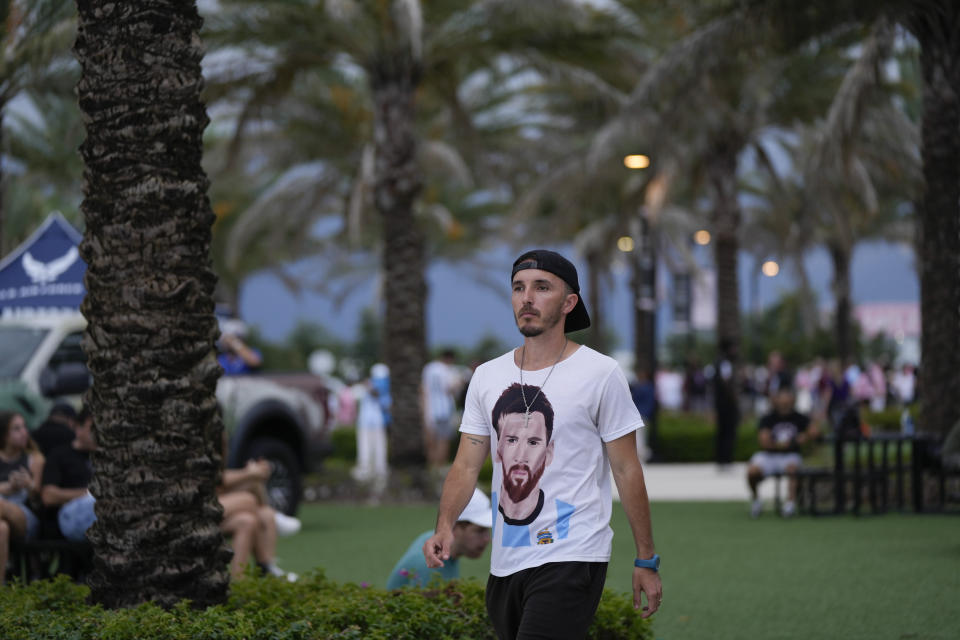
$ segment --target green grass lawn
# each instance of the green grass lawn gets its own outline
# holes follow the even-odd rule
[[[657,549],[663,558],[664,606],[654,619],[657,639],[851,639],[960,639],[960,519],[954,516],[885,515],[876,517],[796,518],[787,521],[770,515],[751,521],[745,503],[655,503],[652,508]],[[281,539],[278,552],[283,568],[302,572],[321,567],[332,580],[384,586],[393,565],[416,535],[434,526],[435,506],[360,506],[323,503],[307,505],[300,511],[305,527],[297,536]],[[615,533],[613,555],[607,578],[607,588],[628,592],[634,551],[629,528],[618,504],[614,506],[613,526]],[[489,555],[478,560],[462,559],[461,575],[486,580]]]

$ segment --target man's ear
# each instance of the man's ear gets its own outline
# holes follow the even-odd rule
[[[546,458],[543,466],[548,466],[552,462],[554,451],[554,442],[552,439],[548,444],[546,448]]]
[[[562,313],[569,314],[573,310],[579,300],[579,294],[571,293],[566,296],[564,304],[562,308]]]

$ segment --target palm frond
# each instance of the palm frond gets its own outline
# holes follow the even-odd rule
[[[421,162],[428,174],[433,177],[442,176],[448,177],[465,189],[471,188],[474,183],[471,171],[466,161],[455,147],[443,141],[430,139],[423,142],[420,149],[421,157]]]
[[[282,239],[284,243],[272,243],[275,251],[290,247],[284,244],[288,238],[310,238],[312,222],[325,210],[322,206],[325,199],[333,194],[340,183],[340,177],[321,162],[291,167],[274,181],[241,215],[230,230],[225,259],[228,267],[235,267],[239,262],[243,252],[255,244],[268,245],[270,239]]]
[[[755,23],[742,12],[738,11],[714,20],[683,38],[662,55],[644,74],[637,83],[624,104],[620,116],[612,120],[594,135],[587,158],[588,166],[596,166],[604,162],[617,152],[618,142],[626,137],[637,138],[659,124],[653,107],[667,94],[671,92],[675,100],[684,100],[682,96],[677,96],[678,83],[695,81],[699,78],[706,77],[723,62],[723,56],[718,56],[716,52],[730,50],[732,43],[744,41],[754,30]]]
[[[863,114],[868,109],[882,82],[881,63],[889,57],[893,41],[894,29],[884,17],[876,22],[863,46],[861,54],[845,76],[828,112],[824,126],[820,130],[811,160],[821,166],[839,166],[845,154],[851,147],[851,142],[858,134],[863,121]]]
[[[421,60],[423,53],[423,34],[424,24],[420,0],[395,0],[392,9],[395,13],[395,20],[404,38],[408,41],[411,52],[415,60]]]

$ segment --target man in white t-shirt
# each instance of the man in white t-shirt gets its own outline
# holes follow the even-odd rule
[[[512,302],[516,323],[524,339],[523,346],[478,367],[468,387],[458,452],[444,484],[435,534],[424,542],[423,551],[428,567],[441,567],[450,556],[455,519],[469,501],[488,453],[495,459],[491,491],[493,514],[491,569],[486,596],[488,613],[499,638],[583,638],[587,633],[603,589],[613,536],[609,523],[612,510],[612,474],[632,530],[637,552],[633,576],[634,605],[638,610],[646,593],[645,618],[657,611],[663,596],[642,468],[636,452],[636,431],[644,424],[632,400],[624,374],[613,359],[567,340],[565,333],[589,327],[590,321],[581,296],[575,267],[566,259],[552,251],[536,250],[525,253],[513,264]]]

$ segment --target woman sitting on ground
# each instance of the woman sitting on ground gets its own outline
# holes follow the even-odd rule
[[[276,565],[276,549],[277,531],[272,508],[258,505],[252,494],[242,491],[219,493],[218,498],[224,511],[221,530],[232,538],[233,557],[231,561],[230,570],[234,579],[241,578],[246,570],[247,564],[252,554],[256,561],[267,573],[293,581],[297,579],[296,574],[285,572]]]
[[[0,585],[4,581],[11,539],[29,540],[36,537],[39,527],[39,520],[28,505],[29,500],[36,498],[39,494],[44,462],[44,458],[30,438],[23,416],[17,413],[0,412]]]
[[[297,574],[285,572],[277,566],[275,554],[277,535],[291,535],[300,530],[300,520],[278,513],[267,502],[266,480],[270,477],[271,468],[270,463],[264,460],[249,460],[243,469],[223,469],[217,496],[224,510],[221,530],[231,537],[234,555],[230,566],[232,577],[241,578],[251,555],[269,574],[293,581],[297,579]],[[223,460],[227,459],[227,441],[224,433]]]

